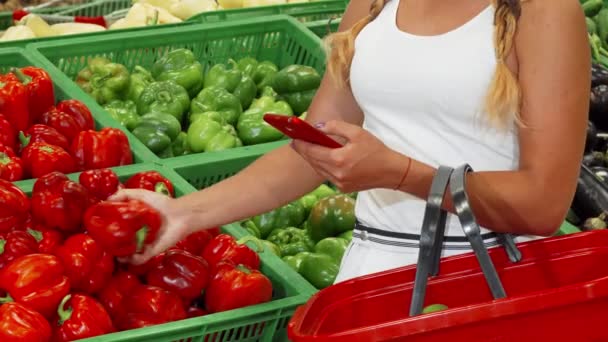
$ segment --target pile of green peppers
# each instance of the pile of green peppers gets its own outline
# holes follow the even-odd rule
[[[327,185],[322,185],[312,192],[293,202],[269,212],[251,218],[241,223],[242,227],[255,237],[263,239],[268,249],[283,259],[286,263],[318,289],[324,288],[332,285],[336,278],[342,258],[352,238],[352,233],[355,223],[354,207],[356,194],[342,194]]]
[[[593,61],[600,64],[605,67],[608,67],[608,0],[580,0],[581,5],[586,17],[586,22],[589,38],[589,42]]]
[[[130,71],[123,65],[104,57],[97,57],[89,60],[87,66],[78,73],[76,83],[93,97],[116,120],[130,131],[151,150],[161,158],[165,158],[193,153],[220,151],[245,145],[253,145],[285,139],[283,134],[266,123],[262,116],[268,112],[290,116],[303,114],[307,110],[322,78],[314,68],[301,65],[290,65],[282,69],[270,61],[259,61],[250,57],[215,64],[206,71],[193,52],[187,49],[177,49],[169,52],[154,62],[149,69],[137,65]]]

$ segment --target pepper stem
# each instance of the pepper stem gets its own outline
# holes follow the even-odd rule
[[[236,266],[236,270],[237,269],[242,272],[246,274],[247,275],[251,274],[251,271],[247,266],[240,264]]]
[[[27,229],[27,232],[35,238],[37,242],[40,242],[43,238],[43,234],[39,231],[31,229]]]
[[[1,239],[0,242],[0,255],[4,253],[4,252],[6,241],[5,239]]]
[[[31,136],[26,136],[23,131],[20,131],[19,134],[19,138],[21,145],[22,148],[24,148],[29,145],[31,140]]]
[[[10,163],[11,162],[11,158],[5,153],[4,152],[0,152],[0,165],[6,165]]]
[[[14,301],[12,297],[7,292],[6,296],[2,297],[0,297],[0,304],[4,304],[7,303],[12,302]]]
[[[63,298],[58,307],[57,312],[57,313],[59,317],[58,323],[59,327],[61,325],[67,320],[71,317],[73,310],[71,307],[66,310],[64,307],[67,302],[71,299],[71,294],[68,294]]]
[[[262,242],[257,238],[253,236],[246,236],[236,241],[237,244],[246,244],[249,242],[253,242],[256,246],[255,250],[258,254],[259,253],[263,252],[265,248]]]
[[[167,196],[171,196],[171,194],[168,188],[164,182],[160,182],[156,183],[154,188],[156,193],[159,193]]]
[[[12,67],[14,68],[11,68],[11,73],[13,73],[18,79],[22,84],[27,85],[32,81],[32,77],[29,76],[23,73],[20,69],[16,68]]]
[[[160,91],[159,93],[158,91],[157,98],[162,102],[172,102],[172,98],[171,94],[167,91]]]
[[[153,25],[157,25],[159,20],[159,12],[158,10],[154,10],[154,16],[150,19],[147,20],[146,24],[149,26]]]
[[[140,253],[143,251],[144,243],[148,233],[149,229],[148,227],[144,225],[143,227],[139,229],[136,233],[136,253]]]

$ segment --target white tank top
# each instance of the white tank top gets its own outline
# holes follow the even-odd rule
[[[483,102],[496,66],[493,38],[494,9],[491,5],[467,23],[447,33],[434,36],[420,36],[404,32],[397,27],[396,18],[399,0],[393,0],[388,2],[379,16],[362,30],[356,39],[350,77],[353,94],[365,115],[364,127],[391,148],[415,159],[432,166],[446,165],[454,167],[469,163],[475,171],[512,170],[517,168],[519,154],[516,130],[512,128],[507,132],[500,132],[492,128],[483,119]],[[356,216],[365,225],[390,231],[419,234],[426,202],[404,192],[382,189],[360,192],[356,206]],[[449,215],[446,236],[462,236],[463,232],[455,215]]]

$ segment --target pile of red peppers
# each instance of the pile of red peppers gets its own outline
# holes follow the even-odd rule
[[[127,137],[120,129],[106,128],[96,131],[94,121],[90,111],[83,103],[77,100],[66,100],[56,103],[52,79],[44,69],[29,66],[20,69],[14,68],[8,73],[0,76],[0,179],[11,181],[33,178],[38,178],[54,171],[66,173],[132,164],[133,159]]]
[[[260,259],[255,250],[214,228],[195,232],[144,265],[121,264],[121,259],[140,252],[156,239],[162,222],[159,212],[142,202],[132,200],[120,202],[106,200],[121,188],[137,188],[150,190],[174,197],[175,191],[171,182],[156,171],[140,172],[123,181],[109,168],[82,172],[76,182],[59,172],[51,172],[37,179],[30,198],[11,182],[0,179],[0,297],[0,341],[70,341],[195,317],[270,301],[273,293],[272,283],[260,270]]]

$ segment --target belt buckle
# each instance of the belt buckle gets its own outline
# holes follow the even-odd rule
[[[367,241],[369,237],[368,234],[369,233],[365,230],[362,230],[361,235],[361,240],[363,241]]]

